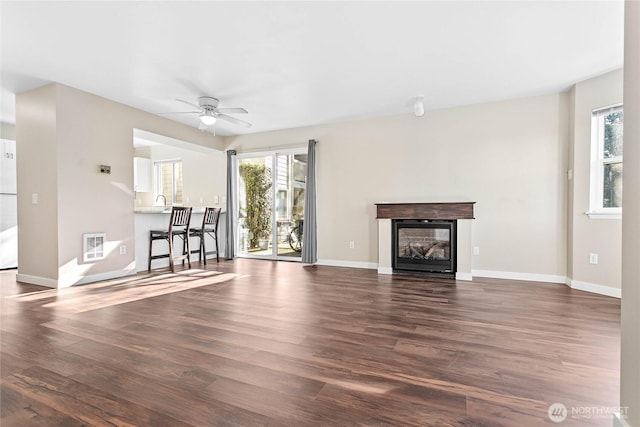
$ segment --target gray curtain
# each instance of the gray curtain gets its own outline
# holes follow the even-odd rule
[[[303,230],[302,262],[312,264],[317,263],[317,223],[316,200],[316,175],[315,156],[316,140],[309,140],[308,149],[305,204]]]
[[[236,175],[235,170],[236,150],[227,150],[227,186],[226,195],[227,199],[226,204],[226,256],[228,260],[232,260],[235,256],[235,217],[236,195]]]

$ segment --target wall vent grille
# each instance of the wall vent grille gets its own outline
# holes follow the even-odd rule
[[[89,234],[83,234],[83,258],[84,262],[90,262],[106,258],[105,246],[106,240],[106,233],[91,233]]]

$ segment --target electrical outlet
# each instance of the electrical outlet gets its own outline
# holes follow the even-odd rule
[[[219,204],[219,196],[217,195],[215,196],[214,197],[214,204]]]
[[[200,196],[199,201],[200,204],[203,204],[204,203],[204,199],[203,196]]]
[[[32,205],[33,204],[38,204],[39,202],[39,197],[38,193],[32,193],[31,198]]]
[[[590,264],[598,265],[598,254],[596,253],[590,253],[589,256],[589,260]]]
[[[350,249],[354,249],[355,247],[355,243],[354,241],[350,241],[349,243],[349,247]]]
[[[480,250],[478,246],[474,246],[473,249],[473,255],[478,255],[480,254]]]
[[[190,203],[190,198],[188,195],[186,198],[186,203]]]
[[[119,249],[119,253],[122,255],[126,254],[126,245],[120,245]]]

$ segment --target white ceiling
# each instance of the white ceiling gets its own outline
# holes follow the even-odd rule
[[[424,94],[425,110],[429,110],[541,94],[566,89],[575,82],[623,66],[623,1],[548,1],[382,1],[218,2],[1,2],[1,121],[15,123],[15,94],[54,81],[90,92],[152,113],[189,110],[175,98],[193,100],[205,94],[221,99],[221,107],[245,107],[250,114],[236,116],[254,123],[250,130],[219,121],[217,134],[232,135],[410,112],[409,99]],[[168,116],[197,128],[197,116]]]

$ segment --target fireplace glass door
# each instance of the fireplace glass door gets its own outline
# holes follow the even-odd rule
[[[451,274],[455,273],[455,239],[456,221],[405,220],[393,220],[393,266],[395,270],[406,271],[415,271],[445,273]]]

